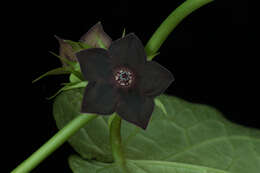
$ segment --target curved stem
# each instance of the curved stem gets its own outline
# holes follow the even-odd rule
[[[110,127],[110,140],[113,157],[115,162],[118,163],[118,164],[122,170],[123,173],[127,173],[125,158],[123,152],[121,140],[121,135],[120,131],[121,125],[121,118],[116,114],[115,114],[111,116],[112,122],[111,120]]]
[[[47,157],[59,147],[68,139],[91,120],[97,117],[96,115],[89,115],[83,114],[77,117],[69,123],[62,129],[57,133],[48,141],[41,147],[28,158],[12,171],[12,173],[24,173],[29,172],[33,169],[42,161]]]
[[[148,42],[145,47],[145,50],[147,54],[147,56],[151,56],[149,58],[149,60],[153,59],[154,56],[151,55],[157,54],[156,53],[159,49],[168,36],[174,29],[184,18],[197,9],[206,4],[214,0],[187,0],[178,7],[168,16],[154,33]]]

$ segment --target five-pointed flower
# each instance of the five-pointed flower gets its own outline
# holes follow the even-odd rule
[[[174,80],[173,75],[166,69],[154,61],[146,61],[146,56],[143,45],[139,39],[135,34],[131,33],[113,42],[112,43],[107,50],[100,48],[90,48],[76,53],[76,56],[80,64],[81,70],[85,79],[89,81],[84,94],[81,110],[82,113],[94,113],[104,115],[109,115],[115,112],[125,120],[130,122],[144,129],[146,128],[154,108],[154,97],[155,97],[163,93]]]

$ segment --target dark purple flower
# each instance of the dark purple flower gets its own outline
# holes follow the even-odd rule
[[[81,70],[85,78],[89,83],[86,88],[83,99],[81,111],[83,113],[95,113],[103,115],[109,115],[115,112],[125,120],[130,122],[144,129],[146,128],[154,108],[154,103],[153,99],[165,91],[174,79],[172,74],[166,69],[154,61],[146,61],[146,55],[142,44],[138,37],[134,34],[128,34],[128,35],[113,42],[107,50],[99,48],[93,48],[81,51],[75,54],[80,64]]]

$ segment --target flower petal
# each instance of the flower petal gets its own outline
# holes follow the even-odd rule
[[[120,65],[128,65],[133,68],[135,69],[146,62],[146,55],[142,43],[139,39],[135,34],[132,33],[127,35],[126,36],[115,41],[111,44],[108,50],[110,55],[113,62],[113,64]]]
[[[89,45],[93,47],[94,48],[101,48],[101,47],[98,42],[101,41],[103,45],[107,48],[109,47],[112,41],[112,40],[104,31],[101,22],[99,22],[93,26],[88,32],[81,37],[80,41]]]
[[[159,95],[163,93],[169,86],[174,80],[174,78],[172,74],[165,68],[159,64],[153,61],[149,61],[143,66],[140,72],[140,81],[139,86],[142,94],[143,94],[146,96],[154,97]]]
[[[59,51],[59,55],[62,57],[66,58],[71,61],[75,61],[76,62],[77,60],[74,52],[73,49],[70,44],[66,43],[64,40],[57,36],[54,37],[59,41],[60,46]],[[68,65],[62,61],[63,66]]]
[[[83,50],[77,53],[76,54],[78,61],[79,61],[81,70],[86,80],[93,81],[105,81],[112,75],[110,62],[109,61],[108,53],[105,49],[97,48],[93,48],[89,49]]]
[[[125,120],[130,122],[144,129],[146,129],[154,108],[154,102],[152,98],[147,97],[143,97],[138,94],[134,93],[129,93],[131,94],[126,94],[120,97],[116,110],[116,111],[118,114],[120,116]]]
[[[116,89],[113,88],[110,84],[97,82],[90,82],[87,86],[85,90],[85,92],[83,98],[81,110],[82,113],[94,113],[98,114],[107,115],[111,114],[115,111],[118,95]]]

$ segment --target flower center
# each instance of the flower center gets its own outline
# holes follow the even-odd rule
[[[133,81],[134,79],[134,75],[133,70],[132,72],[129,68],[123,67],[121,67],[114,70],[114,80],[115,80],[117,85],[121,87],[128,87],[132,86]]]

